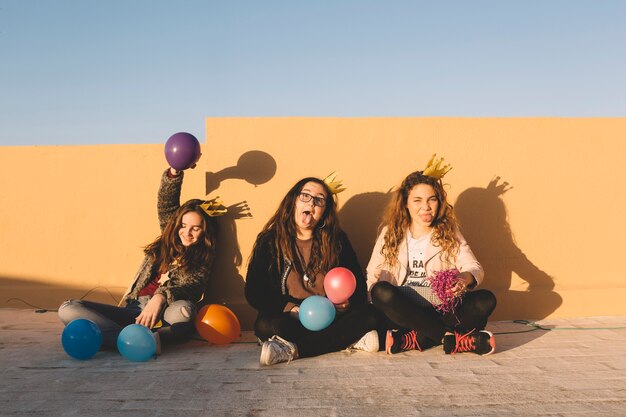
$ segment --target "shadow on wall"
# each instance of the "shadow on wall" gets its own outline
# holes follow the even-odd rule
[[[85,299],[90,301],[114,305],[118,303],[127,287],[109,287],[99,286],[89,289],[64,285],[55,285],[32,279],[5,277],[0,277],[0,294],[2,294],[0,301],[0,307],[7,308],[21,308],[41,310],[56,310],[62,302],[68,299]]]
[[[385,208],[391,197],[391,193],[373,192],[356,195],[349,199],[342,207],[338,213],[341,227],[347,234],[357,255],[360,264],[363,270],[367,267],[377,236],[377,230],[382,218]]]
[[[527,319],[540,320],[554,312],[562,303],[562,297],[554,291],[554,279],[530,261],[516,244],[508,222],[506,208],[500,196],[511,189],[506,181],[499,184],[501,177],[496,177],[484,188],[470,188],[464,191],[458,196],[454,208],[462,228],[463,233],[476,256],[485,269],[484,287],[493,291],[498,299],[498,305],[491,320]],[[513,272],[528,283],[527,291],[510,290]]]
[[[237,231],[236,220],[252,218],[252,214],[246,200],[227,207],[229,212],[218,219],[218,235],[216,257],[212,270],[211,277],[203,304],[213,303],[227,305],[237,316],[243,329],[251,329],[257,313],[246,303],[244,295],[244,278],[240,275],[239,270],[245,260],[242,255],[237,237]],[[277,166],[276,162],[272,156],[262,151],[254,150],[242,154],[235,166],[228,167],[214,173],[206,172],[206,195],[219,188],[221,182],[228,179],[241,179],[256,186],[267,182],[274,177]]]
[[[244,153],[240,156],[235,166],[228,167],[214,173],[210,171],[206,173],[206,195],[217,189],[222,181],[228,179],[242,179],[251,184],[257,186],[265,183],[272,179],[275,175],[277,166],[276,162],[272,156],[262,151],[255,150]]]

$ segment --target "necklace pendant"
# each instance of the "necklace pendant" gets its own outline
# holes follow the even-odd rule
[[[313,288],[315,285],[315,283],[310,279],[306,273],[305,273],[303,277],[304,280],[308,287]]]

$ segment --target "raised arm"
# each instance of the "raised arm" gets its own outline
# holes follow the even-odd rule
[[[173,168],[169,168],[162,174],[157,201],[157,208],[160,227],[162,232],[165,228],[166,224],[180,206],[180,197],[184,173],[183,171],[177,171]]]

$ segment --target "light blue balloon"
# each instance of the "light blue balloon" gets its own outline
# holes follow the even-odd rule
[[[132,324],[125,327],[120,333],[117,340],[117,346],[120,353],[127,359],[134,362],[144,362],[154,357],[156,352],[156,343],[151,330],[144,326],[139,324]]]
[[[312,331],[318,331],[326,328],[333,322],[336,312],[335,308],[331,301],[324,297],[315,295],[307,298],[301,303],[299,310],[299,319],[304,327]]]
[[[62,333],[62,345],[66,353],[72,357],[81,360],[91,359],[99,350],[102,342],[102,337],[100,329],[93,321],[84,318],[80,318],[72,321],[65,327]]]

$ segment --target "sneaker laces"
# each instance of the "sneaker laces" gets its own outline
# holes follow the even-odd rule
[[[472,352],[476,350],[475,342],[476,342],[475,338],[473,334],[476,329],[474,329],[465,334],[459,333],[455,331],[455,336],[456,342],[455,349],[451,352],[452,354],[457,353],[468,352]]]
[[[422,350],[417,340],[417,333],[413,330],[403,335],[402,334],[402,338],[400,348],[405,351],[418,349],[421,353]]]

